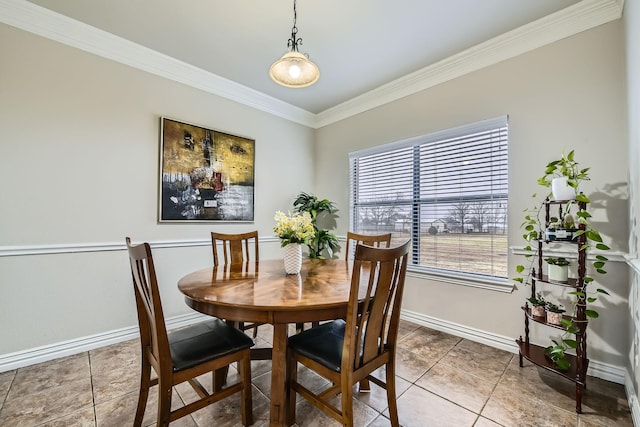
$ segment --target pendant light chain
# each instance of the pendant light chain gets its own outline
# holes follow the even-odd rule
[[[298,28],[297,27],[297,2],[298,1],[294,0],[294,6],[293,11],[294,11],[293,15],[294,15],[292,31],[291,38],[288,40],[287,47],[292,51],[298,52],[298,45],[302,45],[302,39],[297,37]]]

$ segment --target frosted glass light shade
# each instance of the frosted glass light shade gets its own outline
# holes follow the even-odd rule
[[[315,83],[319,78],[320,73],[318,67],[304,55],[295,51],[290,51],[285,54],[270,67],[269,74],[272,79],[277,83],[283,86],[293,88],[301,88],[309,86]]]

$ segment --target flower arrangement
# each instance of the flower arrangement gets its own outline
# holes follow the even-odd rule
[[[290,214],[292,213],[285,214],[281,211],[277,211],[274,218],[276,222],[276,224],[273,229],[276,234],[281,240],[281,247],[285,247],[286,245],[291,243],[306,244],[315,234],[315,230],[312,221],[311,215],[307,212]]]

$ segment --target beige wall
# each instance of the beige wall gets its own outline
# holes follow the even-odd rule
[[[629,160],[631,205],[629,209],[631,229],[629,241],[629,258],[632,266],[629,295],[629,349],[627,363],[628,374],[626,384],[636,422],[640,422],[640,406],[638,399],[640,376],[640,228],[638,221],[640,214],[640,204],[637,198],[640,190],[640,4],[636,1],[625,1],[624,20],[626,35],[627,82],[628,90]]]
[[[155,252],[168,317],[189,313],[174,284],[183,273],[211,263],[210,249],[206,244],[181,246],[180,242],[203,239],[214,226],[195,224],[156,224],[156,202],[159,117],[163,115],[256,139],[256,220],[254,224],[223,224],[215,227],[229,232],[257,228],[262,236],[271,236],[273,211],[288,208],[298,191],[311,191],[336,202],[339,210],[337,234],[344,235],[348,228],[347,154],[352,151],[506,114],[510,115],[510,246],[521,246],[519,227],[523,209],[528,206],[544,164],[565,149],[575,148],[580,162],[592,167],[592,180],[584,190],[598,203],[595,219],[616,253],[625,253],[629,227],[626,212],[627,152],[623,24],[614,22],[314,131],[238,104],[0,24],[0,177],[3,181],[0,208],[0,249],[17,247],[35,250],[63,247],[62,253],[0,257],[0,355],[133,326],[136,322],[126,255],[120,246],[125,235],[166,245]],[[419,315],[510,342],[523,332],[521,306],[528,288],[507,294],[413,277],[409,278],[404,308]],[[628,336],[628,275],[625,263],[612,262],[603,284],[614,295],[600,306],[602,317],[590,326],[590,357],[602,366],[625,367]],[[277,240],[267,238],[263,257],[278,256]],[[76,254],[72,249],[83,243],[90,250]],[[511,270],[522,260],[510,253]]]
[[[124,245],[124,235],[131,235],[135,241],[176,242],[204,239],[206,245],[181,248],[170,243],[156,252],[167,318],[190,312],[176,289],[176,280],[188,271],[212,264],[209,232],[214,229],[231,232],[257,228],[262,237],[271,237],[274,211],[288,209],[299,191],[313,191],[313,130],[204,92],[0,24],[0,176],[2,200],[0,204],[0,248],[17,247],[38,250],[52,246],[73,247],[80,244],[89,245],[91,251],[75,254],[70,248],[54,255],[0,256],[0,355],[135,325],[135,311],[126,254],[123,250],[107,251],[110,244]],[[159,122],[161,115],[256,139],[255,224],[157,224]],[[263,245],[263,257],[279,253],[276,240]]]
[[[349,228],[347,156],[349,152],[502,115],[509,114],[510,150],[510,204],[509,208],[510,246],[523,246],[519,227],[523,219],[522,211],[531,204],[531,195],[539,190],[536,181],[547,162],[558,157],[565,150],[576,149],[578,162],[591,167],[591,180],[584,189],[594,202],[595,221],[616,252],[626,253],[628,222],[626,213],[627,149],[624,68],[623,25],[619,20],[572,37],[320,129],[317,134],[315,187],[318,193],[335,201],[343,210],[338,222],[339,232],[344,233]],[[521,306],[530,289],[524,286],[509,294],[412,277],[408,281],[403,308],[451,325],[511,339],[523,334]],[[627,342],[627,267],[622,261],[609,264],[609,273],[602,283],[612,294],[611,298],[599,304],[602,318],[590,324],[589,357],[606,365],[623,367]],[[511,275],[522,259],[511,253],[509,259]]]

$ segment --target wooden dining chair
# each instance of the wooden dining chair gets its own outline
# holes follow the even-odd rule
[[[354,247],[358,244],[360,244],[377,247],[383,247],[388,248],[390,246],[392,234],[390,233],[375,235],[361,234],[353,232],[347,232],[347,237],[345,249],[345,260],[350,260],[350,246]],[[363,381],[361,387],[362,390],[369,390],[369,386],[367,381]],[[312,327],[317,327],[320,322],[312,322]]]
[[[253,425],[251,382],[250,349],[254,344],[253,340],[240,331],[218,319],[202,322],[167,333],[151,250],[148,243],[132,245],[129,236],[125,241],[128,250],[138,317],[142,355],[142,364],[139,395],[135,417],[134,426],[141,426],[143,419],[150,387],[158,385],[158,403],[157,426],[166,426],[173,421],[238,392],[241,392],[241,418],[244,426]],[[196,378],[200,375],[227,367],[236,361],[240,378],[237,383],[209,393]],[[170,410],[173,386],[187,381],[198,394],[200,399],[174,410]],[[156,372],[157,378],[151,379],[151,368]]]
[[[258,262],[259,258],[258,231],[253,231],[249,232],[232,234],[213,232],[211,234],[214,263],[215,266],[221,265],[218,253],[218,246],[222,247],[223,256],[222,259],[226,265],[249,262],[251,261]],[[252,254],[254,259],[252,260]]]
[[[351,244],[354,247],[359,243],[364,245],[378,247],[383,247],[387,248],[390,246],[392,234],[390,233],[375,235],[362,234],[353,232],[347,232],[347,237],[345,251],[345,259],[349,260],[350,256],[350,249]]]
[[[396,344],[398,333],[399,320],[410,242],[408,241],[400,246],[389,248],[378,248],[361,245],[356,246],[346,320],[339,319],[302,332],[288,338],[288,347],[286,377],[288,406],[287,421],[291,424],[295,422],[296,392],[344,426],[353,426],[353,386],[365,378],[386,390],[390,418],[392,426],[399,426],[396,400],[395,377]],[[320,393],[315,393],[297,381],[298,362],[330,381],[331,385]],[[371,374],[383,365],[387,369],[384,382]],[[334,406],[329,400],[341,393],[340,407]]]
[[[211,232],[214,266],[219,266],[222,259],[226,266],[232,265],[245,264],[251,262],[259,263],[258,231],[251,231],[249,232],[233,234],[225,233]],[[238,323],[237,327],[244,331],[251,329],[253,330],[253,339],[257,337],[258,326],[262,323]],[[222,256],[219,256],[218,251],[220,245]]]

